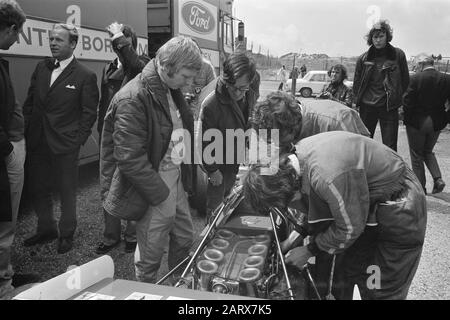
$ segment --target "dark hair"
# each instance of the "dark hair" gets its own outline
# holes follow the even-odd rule
[[[344,65],[340,64],[336,64],[330,68],[328,72],[328,76],[331,76],[331,73],[333,69],[338,70],[336,71],[341,71],[342,77],[342,81],[348,78],[347,71],[346,67]]]
[[[367,41],[368,46],[374,45],[372,39],[375,33],[381,32],[386,34],[388,44],[393,38],[393,30],[388,21],[386,20],[381,20],[376,23],[373,26],[367,35],[365,36]]]
[[[269,210],[272,206],[281,209],[285,209],[292,200],[296,192],[300,190],[299,177],[294,168],[288,164],[287,156],[289,155],[285,154],[280,157],[280,161],[278,171],[272,175],[265,175],[260,173],[263,166],[259,165],[252,166],[244,177],[243,182],[243,186],[244,196],[255,210],[262,212]]]
[[[256,72],[256,66],[253,60],[249,58],[246,54],[242,53],[233,53],[227,57],[223,64],[223,80],[232,85],[236,83],[236,80],[246,75],[248,75],[250,83],[254,79]]]
[[[281,152],[289,152],[293,144],[297,143],[300,137],[302,125],[302,115],[300,106],[298,101],[290,94],[279,91],[275,91],[267,95],[266,99],[256,104],[254,110],[251,120],[252,127],[258,132],[261,129],[269,130],[274,129],[279,129],[279,136]],[[285,110],[277,110],[276,107],[282,102],[284,102]]]
[[[12,0],[0,0],[0,30],[11,27],[13,25],[15,25],[18,31],[21,28],[26,20],[26,16],[20,6],[16,1]]]
[[[137,37],[136,33],[132,27],[128,25],[123,25],[122,32],[124,36],[128,38],[129,36],[132,40],[132,45],[135,50],[137,49]]]

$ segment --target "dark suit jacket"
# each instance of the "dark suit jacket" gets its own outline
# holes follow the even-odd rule
[[[74,58],[54,82],[53,86],[49,87],[52,70],[49,66],[54,64],[54,59],[48,58],[43,61],[39,62],[32,76],[27,98],[24,104],[23,110],[25,119],[27,146],[28,150],[34,150],[37,146],[42,134],[45,134],[48,144],[54,154],[63,154],[72,152],[85,143],[91,133],[91,129],[96,119],[96,113],[99,95],[95,73],[81,64]]]
[[[433,69],[428,69],[411,76],[409,86],[403,97],[404,115],[404,124],[420,129],[422,123],[427,116],[431,116],[435,131],[442,130],[447,124],[447,120],[445,110],[445,101],[450,98],[450,75],[445,74]]]

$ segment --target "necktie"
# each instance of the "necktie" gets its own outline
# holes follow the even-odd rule
[[[60,67],[60,63],[57,61],[54,62],[54,63],[50,61],[47,64],[47,65],[50,70],[54,70]]]
[[[50,80],[50,86],[52,86],[52,85],[59,75],[60,75],[61,71],[59,70],[55,70],[58,69],[60,67],[60,63],[57,61],[56,63],[52,64],[49,65],[49,66],[52,71],[51,77]]]

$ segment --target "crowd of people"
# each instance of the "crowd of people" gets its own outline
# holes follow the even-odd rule
[[[280,71],[281,82],[277,90],[258,102],[260,79],[255,62],[244,53],[232,53],[225,60],[219,77],[194,40],[184,36],[173,37],[158,50],[154,59],[136,53],[137,39],[132,27],[115,22],[107,28],[117,57],[104,67],[99,91],[96,74],[77,60],[74,55],[79,35],[76,27],[60,23],[55,24],[49,34],[49,44],[52,56],[38,63],[32,75],[27,96],[23,105],[16,103],[7,61],[0,59],[0,152],[3,159],[0,163],[0,296],[25,283],[38,281],[35,274],[14,274],[11,264],[11,252],[24,178],[24,163],[27,158],[34,211],[37,216],[36,233],[25,240],[24,247],[34,246],[58,239],[57,254],[64,254],[72,250],[77,221],[76,195],[78,180],[78,155],[81,147],[87,140],[98,115],[98,131],[100,138],[100,183],[104,225],[103,239],[94,250],[103,255],[122,242],[121,225],[125,219],[125,251],[134,254],[136,280],[155,284],[164,253],[167,248],[169,269],[175,268],[187,255],[195,238],[188,197],[193,191],[193,178],[196,162],[189,146],[195,146],[194,119],[198,120],[203,133],[214,130],[226,138],[228,130],[279,130],[279,139],[266,139],[279,148],[278,170],[271,175],[263,174],[261,164],[253,164],[243,180],[245,196],[256,210],[266,215],[272,208],[295,208],[307,214],[307,224],[298,222],[299,237],[308,239],[308,245],[297,246],[287,240],[283,244],[287,263],[302,269],[312,255],[316,257],[319,290],[322,296],[329,290],[337,299],[350,299],[355,283],[364,299],[405,299],[419,263],[426,230],[425,163],[434,179],[433,193],[441,192],[445,186],[433,149],[441,131],[448,122],[444,105],[450,96],[450,77],[435,70],[430,55],[417,60],[421,70],[410,78],[403,50],[391,46],[392,29],[386,20],[375,23],[367,36],[368,49],[357,61],[353,89],[346,87],[347,69],[338,63],[329,70],[331,81],[318,98],[300,102],[284,91],[288,74],[284,65]],[[201,165],[208,176],[206,195],[207,221],[235,185],[240,163],[238,155],[246,153],[247,144],[217,144],[216,139],[202,140],[200,155],[214,148],[212,161],[202,157]],[[27,17],[15,0],[0,0],[0,48],[7,51],[16,40]],[[403,106],[412,164],[412,171],[397,152],[399,106]],[[61,200],[61,217],[57,223],[53,215],[52,190],[57,190]],[[380,285],[368,286],[368,268],[377,266],[381,274]],[[211,83],[215,85],[203,101],[199,101],[200,92]],[[372,139],[379,120],[383,144]],[[331,264],[335,274],[331,289],[327,286]],[[234,154],[231,160],[223,161],[223,155]]]

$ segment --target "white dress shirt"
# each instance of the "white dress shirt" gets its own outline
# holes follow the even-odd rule
[[[73,54],[72,56],[64,60],[59,61],[57,60],[55,61],[55,65],[58,61],[59,63],[59,67],[53,70],[51,75],[50,84],[51,87],[54,82],[64,70],[72,61],[74,58]]]

